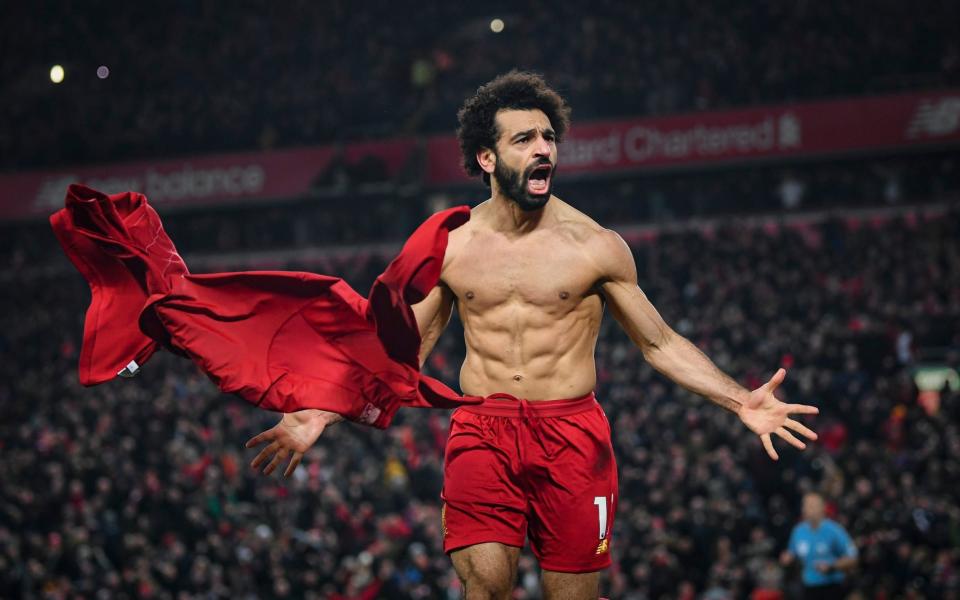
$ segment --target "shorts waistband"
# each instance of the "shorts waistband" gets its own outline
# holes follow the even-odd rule
[[[475,405],[465,405],[457,409],[472,413],[490,416],[517,417],[529,416],[536,417],[553,417],[568,416],[586,411],[593,407],[596,403],[595,393],[592,391],[581,397],[565,399],[532,401],[518,398],[506,393],[495,393],[486,397],[483,403]]]

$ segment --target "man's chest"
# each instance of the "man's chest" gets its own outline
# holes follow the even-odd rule
[[[456,258],[444,271],[443,280],[460,301],[478,309],[513,302],[545,306],[560,306],[577,302],[594,290],[600,275],[594,263],[577,247],[566,247],[562,244],[500,243],[489,239],[476,241],[460,249]]]
[[[831,539],[828,535],[820,534],[808,534],[802,538],[798,544],[798,553],[801,557],[809,559],[814,558],[822,558],[827,557],[833,554],[833,549]]]

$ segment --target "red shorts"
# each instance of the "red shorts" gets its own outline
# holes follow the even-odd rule
[[[591,572],[607,568],[611,564],[609,543],[618,495],[617,474],[608,420],[592,392],[584,397],[565,400],[528,402],[506,394],[493,394],[482,405],[461,407],[454,412],[445,457],[443,525],[445,552],[480,543],[495,542],[522,548],[526,536],[543,569],[570,573]]]

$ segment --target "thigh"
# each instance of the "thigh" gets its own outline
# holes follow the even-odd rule
[[[450,554],[455,569],[464,587],[464,597],[468,600],[488,600],[509,599],[515,586],[517,565],[521,548],[497,543],[481,543],[456,550]]]
[[[618,495],[617,472],[610,437],[609,425],[600,407],[596,406],[594,410],[572,416],[549,420],[545,419],[537,433],[544,453],[528,481],[531,491],[531,513],[529,517],[529,535],[531,547],[545,570],[567,573],[589,573],[607,568],[610,564],[610,541]]]
[[[527,529],[527,500],[517,478],[515,462],[507,449],[516,448],[516,428],[505,419],[458,411],[453,416],[445,454],[443,497],[443,523],[444,549],[447,553],[469,546],[490,542],[519,547],[523,545]]]
[[[543,570],[543,584],[544,600],[597,600],[599,593],[600,572],[580,573],[565,573]]]

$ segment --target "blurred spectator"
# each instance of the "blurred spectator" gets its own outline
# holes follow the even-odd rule
[[[816,493],[809,492],[804,496],[802,505],[803,521],[793,528],[787,548],[781,556],[781,563],[788,565],[798,560],[802,566],[802,578],[804,589],[804,598],[808,600],[843,600],[847,594],[846,582],[849,574],[856,568],[858,552],[856,547],[846,530],[838,523],[826,517],[826,507],[823,497]]]
[[[802,202],[806,187],[803,182],[796,177],[792,172],[787,172],[781,181],[778,190],[782,208],[788,211],[793,211],[799,209]]]

